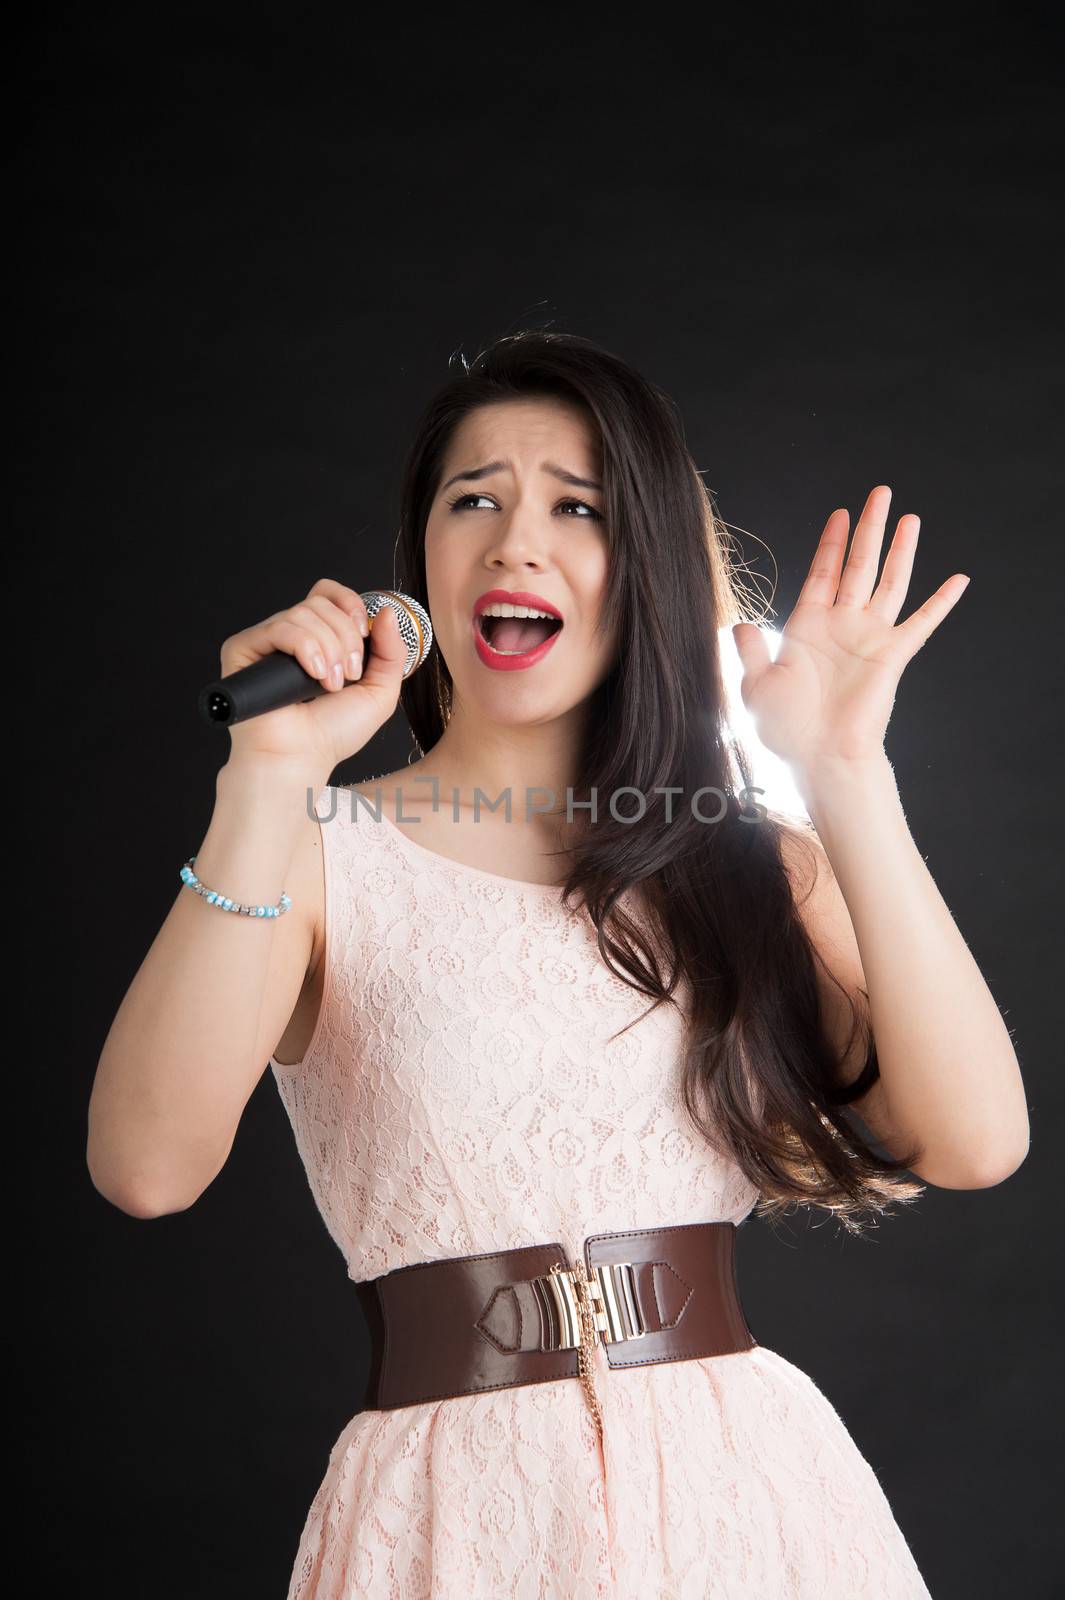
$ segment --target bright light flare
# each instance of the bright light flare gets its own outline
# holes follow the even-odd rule
[[[753,785],[765,791],[752,797],[757,803],[803,820],[810,820],[804,801],[794,782],[790,766],[764,746],[758,737],[753,720],[743,703],[740,692],[743,668],[730,627],[726,626],[719,631],[719,645],[727,700],[726,719],[733,735],[743,745],[751,767]],[[757,624],[765,637],[771,658],[775,660],[782,641],[778,630],[763,624]],[[736,783],[743,782],[738,768],[734,768]]]

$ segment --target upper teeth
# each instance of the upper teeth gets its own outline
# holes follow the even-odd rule
[[[549,620],[558,620],[555,614],[525,606],[500,602],[496,602],[482,609],[481,616],[529,618],[543,618]]]

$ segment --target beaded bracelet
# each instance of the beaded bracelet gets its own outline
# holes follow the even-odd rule
[[[216,906],[223,910],[254,917],[267,918],[275,918],[285,913],[292,903],[291,897],[283,891],[277,906],[247,905],[223,896],[218,892],[206,888],[192,870],[196,857],[192,856],[186,863],[179,874],[184,884],[202,896],[208,903]]]

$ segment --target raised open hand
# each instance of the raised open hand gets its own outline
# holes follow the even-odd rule
[[[737,623],[732,630],[743,668],[740,694],[762,744],[784,761],[800,764],[830,758],[861,760],[881,753],[901,672],[956,603],[970,581],[966,574],[955,573],[903,623],[895,626],[909,586],[920,523],[919,517],[907,513],[899,521],[874,592],[892,490],[883,484],[870,491],[843,567],[850,515],[839,508],[828,519],[795,607],[785,624],[776,660],[771,657],[766,637],[755,623]]]

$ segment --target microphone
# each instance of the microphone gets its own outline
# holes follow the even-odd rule
[[[318,680],[312,677],[295,657],[284,652],[275,652],[248,666],[208,684],[200,692],[197,705],[201,715],[211,725],[229,726],[295,703],[305,703],[330,691]],[[371,590],[360,595],[368,613],[371,638],[374,617],[386,606],[395,613],[401,637],[407,648],[407,659],[403,673],[404,681],[424,662],[432,645],[433,635],[429,616],[418,601],[397,591]]]

